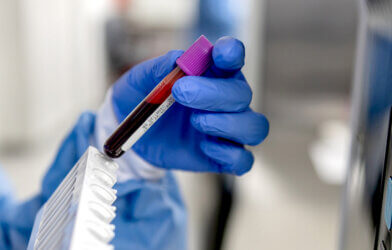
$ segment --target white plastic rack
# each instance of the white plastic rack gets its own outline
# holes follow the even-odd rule
[[[36,216],[34,227],[28,246],[28,250],[42,250],[46,249],[59,250],[77,250],[81,249],[108,250],[114,249],[110,242],[114,236],[114,226],[111,222],[115,216],[115,207],[112,205],[116,198],[116,191],[112,188],[116,181],[116,171],[119,167],[115,162],[108,158],[93,147],[89,147],[88,149],[68,174],[50,198],[44,205]]]

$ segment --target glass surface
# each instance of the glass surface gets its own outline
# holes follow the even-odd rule
[[[352,121],[353,125],[352,144],[350,160],[350,168],[345,191],[341,235],[340,249],[354,250],[382,249],[385,244],[386,249],[390,249],[390,236],[386,228],[383,215],[384,180],[391,174],[388,166],[389,138],[392,97],[392,0],[367,0],[360,3],[360,20],[353,100],[354,104]]]

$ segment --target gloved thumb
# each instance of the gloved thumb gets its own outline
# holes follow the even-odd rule
[[[121,77],[117,82],[114,87],[114,92],[121,93],[120,89],[123,89],[123,85],[127,85],[133,88],[143,92],[147,94],[168,74],[175,68],[176,64],[176,59],[184,52],[179,50],[173,50],[162,56],[146,61],[137,65],[130,70]]]
[[[126,73],[117,81],[113,87],[112,99],[114,111],[119,122],[122,121],[151,90],[168,74],[176,67],[176,59],[182,55],[183,51],[173,50],[162,56],[149,60],[137,65]]]

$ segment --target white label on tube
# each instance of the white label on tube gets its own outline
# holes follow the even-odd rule
[[[147,119],[131,136],[122,146],[121,148],[124,152],[125,151],[129,150],[152,125],[170,108],[175,101],[171,94]]]

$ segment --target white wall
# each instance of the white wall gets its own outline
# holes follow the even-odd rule
[[[146,28],[151,27],[159,28],[182,29],[189,27],[194,20],[195,10],[197,7],[198,0],[131,0],[131,8],[129,8],[129,16],[134,23],[138,23],[142,26]]]
[[[262,106],[263,102],[262,99],[264,94],[263,90],[264,80],[264,60],[265,38],[265,0],[246,0],[249,7],[248,14],[241,22],[240,33],[239,35],[244,38],[246,49],[246,63],[243,71],[253,91],[252,107],[257,111],[262,111]]]
[[[6,125],[0,127],[0,144],[6,145],[11,142],[36,142],[41,138],[45,138],[57,134],[59,130],[65,130],[72,124],[81,110],[89,108],[96,108],[102,98],[107,80],[105,70],[103,29],[105,16],[109,8],[109,0],[96,0],[93,5],[90,0],[20,0],[18,1],[2,1],[0,11],[6,14],[1,24],[6,29],[0,29],[0,52],[3,56],[0,60],[0,75],[6,74],[0,78],[1,107],[0,116],[2,123]],[[12,37],[6,34],[11,33]]]
[[[15,113],[24,113],[23,105],[19,105],[23,101],[18,84],[21,82],[20,79],[19,64],[20,64],[18,26],[18,9],[17,1],[0,1],[0,84],[0,142],[5,141],[9,141],[10,138],[14,138],[20,135],[23,132],[24,124],[22,115],[12,115]]]

